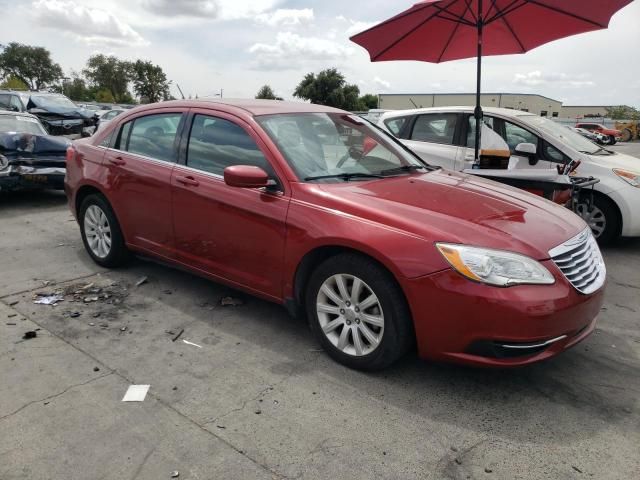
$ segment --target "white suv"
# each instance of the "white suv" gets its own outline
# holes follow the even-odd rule
[[[573,160],[582,161],[575,174],[586,177],[592,176],[601,180],[595,187],[594,204],[590,210],[585,197],[579,206],[579,213],[589,225],[600,243],[607,243],[619,236],[640,236],[640,159],[607,150],[556,122],[530,113],[500,108],[483,108],[485,124],[501,136],[509,146],[512,156],[518,156],[515,151],[517,145],[524,143],[536,145],[536,154],[527,161],[518,161],[515,168],[555,169],[558,164]],[[439,107],[431,108],[386,112],[378,120],[377,124],[398,138],[426,162],[447,169],[460,171],[472,168],[474,160],[475,120],[472,107]]]

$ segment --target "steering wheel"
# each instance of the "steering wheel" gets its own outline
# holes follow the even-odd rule
[[[336,167],[342,167],[347,160],[351,158],[357,160],[363,159],[363,151],[352,145],[345,154],[337,163]]]

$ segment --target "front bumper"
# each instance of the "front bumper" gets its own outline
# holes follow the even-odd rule
[[[66,170],[64,167],[37,167],[21,165],[10,165],[0,172],[0,191],[10,191],[22,189],[33,189],[33,188],[62,190],[64,187],[64,182]]]
[[[590,295],[582,295],[571,286],[551,261],[545,261],[545,266],[557,277],[554,285],[525,285],[507,288],[499,288],[471,282],[453,270],[447,270],[428,276],[405,281],[404,287],[413,315],[419,354],[422,358],[482,366],[504,367],[525,365],[552,357],[578,343],[593,331],[604,297],[604,287]]]
[[[621,235],[627,237],[636,237],[640,236],[640,189],[631,185],[625,185],[623,188],[607,194],[616,204],[620,210],[622,219],[622,228]]]

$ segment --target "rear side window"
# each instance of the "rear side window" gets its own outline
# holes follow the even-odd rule
[[[396,118],[392,118],[384,120],[384,124],[388,129],[394,136],[399,137],[409,117],[398,117]]]
[[[139,117],[123,125],[118,137],[116,148],[155,159],[171,162],[176,162],[175,138],[182,115],[181,113],[163,113]]]
[[[413,127],[410,139],[415,141],[419,141],[443,144],[453,144],[456,127],[457,114],[453,113],[436,113],[432,114],[427,114],[418,116]]]
[[[257,166],[266,171],[272,177],[273,172],[268,162],[252,137],[239,125],[224,119],[199,114],[194,116],[193,122],[189,138],[187,153],[187,166],[200,170],[222,176],[226,167],[236,165],[246,165]]]

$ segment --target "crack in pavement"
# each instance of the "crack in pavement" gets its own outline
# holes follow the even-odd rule
[[[11,413],[0,417],[0,421],[1,421],[18,413],[31,405],[53,399],[63,395],[72,389],[90,384],[91,383],[102,378],[112,375],[114,372],[112,372],[96,377],[84,382],[77,384],[72,385],[66,388],[62,391],[56,394],[51,395],[40,399],[29,402]]]

